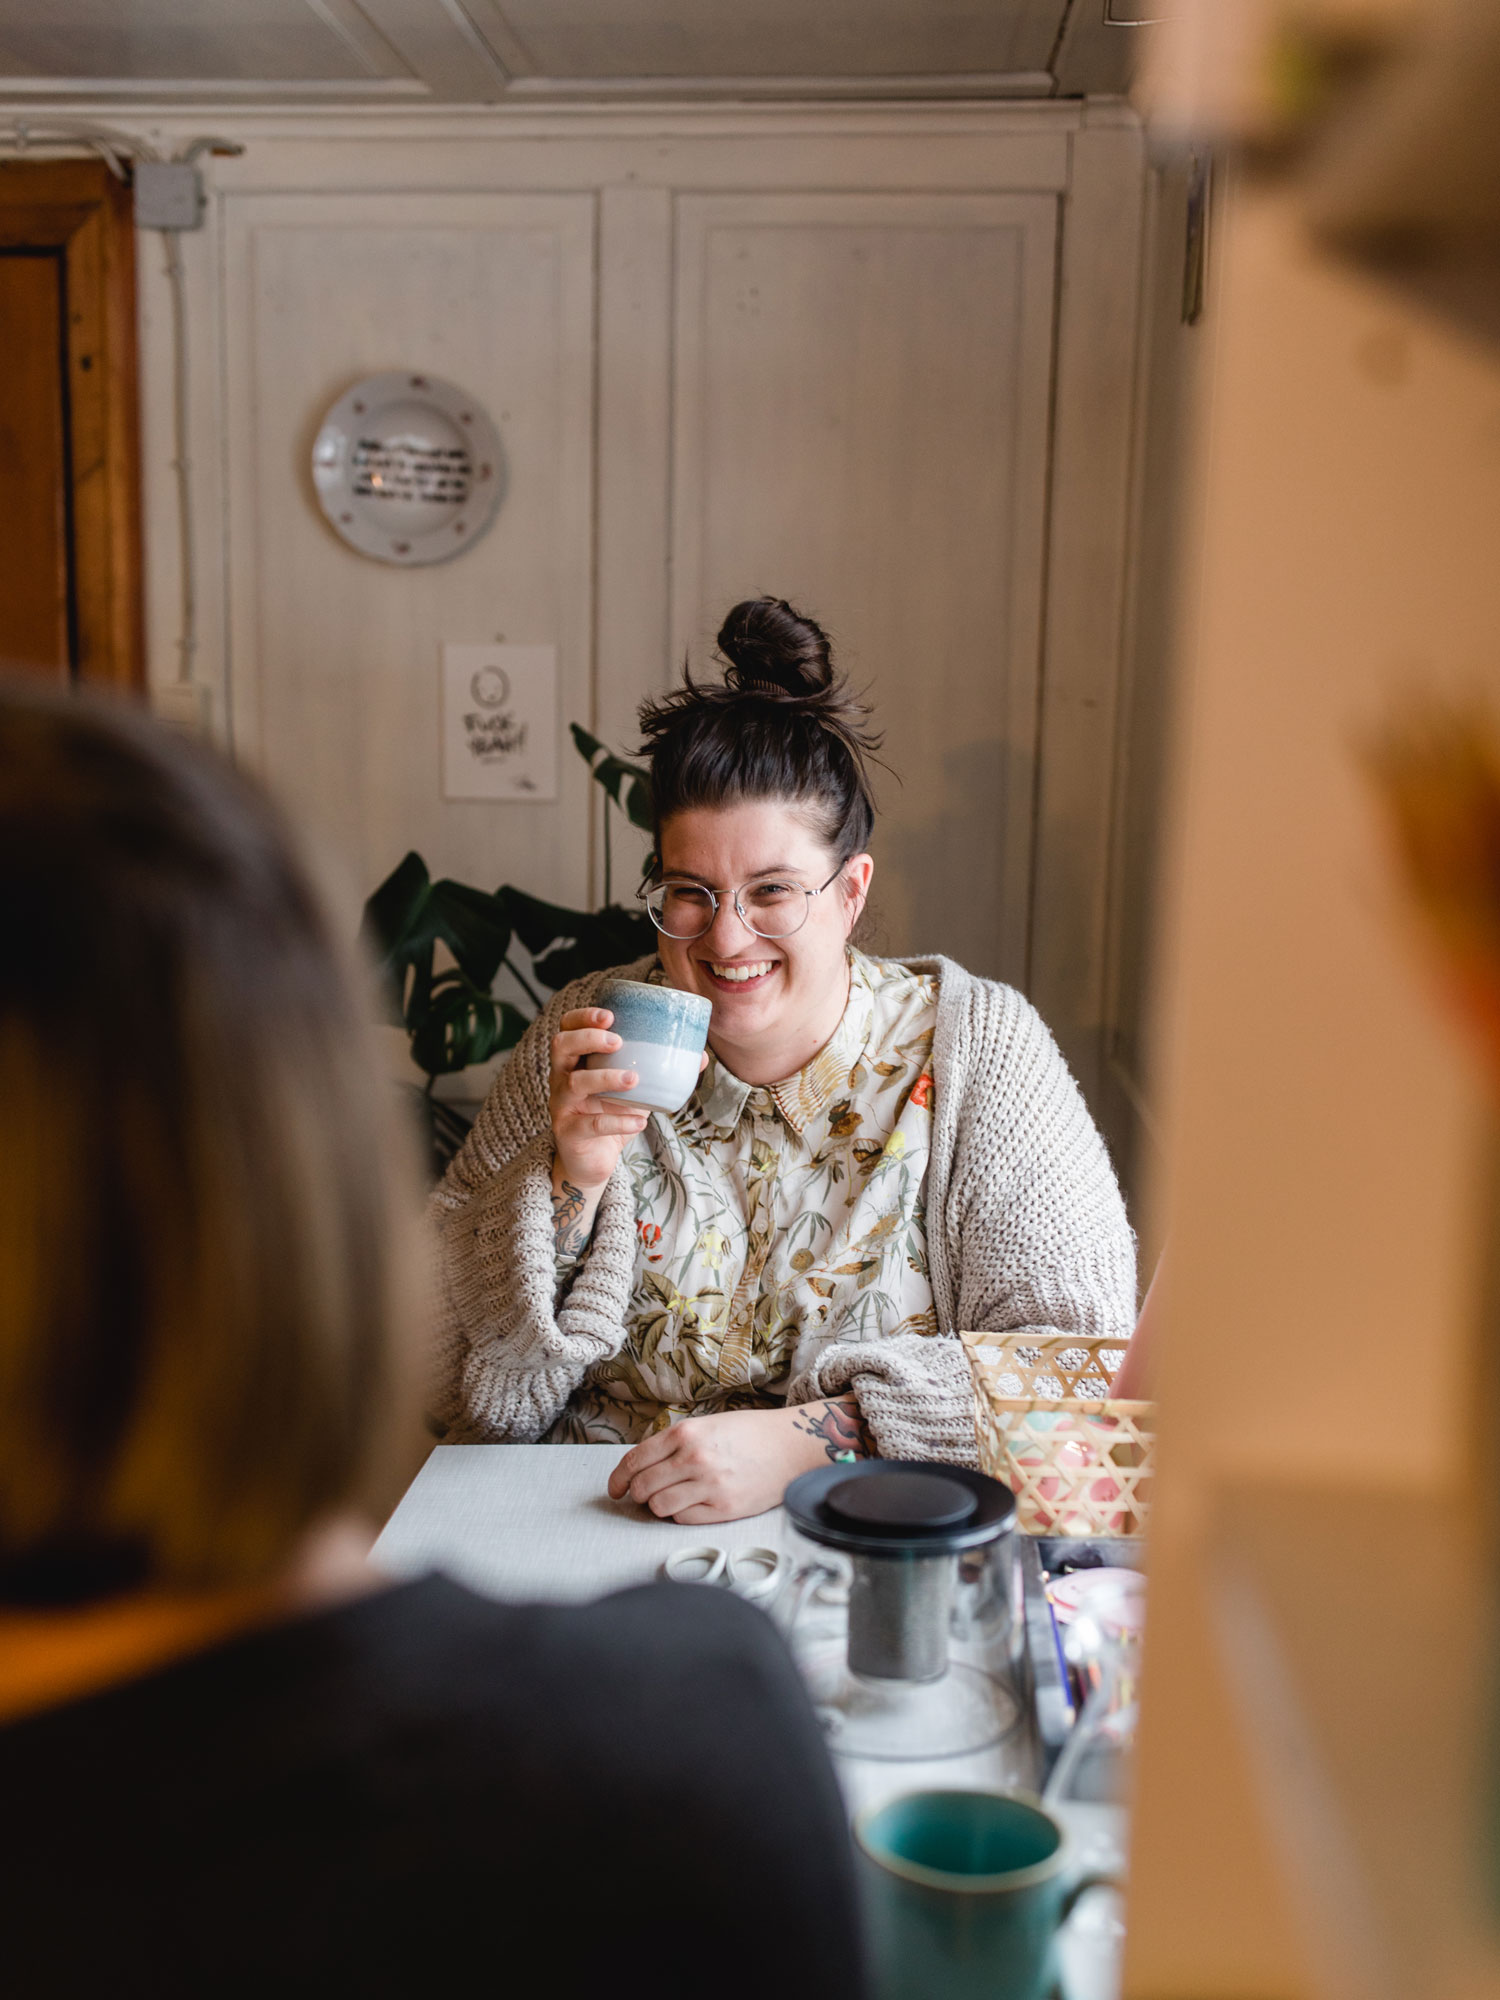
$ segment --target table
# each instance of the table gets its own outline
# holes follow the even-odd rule
[[[375,1545],[375,1560],[392,1575],[411,1578],[438,1569],[483,1595],[571,1603],[660,1578],[662,1562],[675,1549],[711,1542],[730,1549],[764,1545],[804,1558],[811,1552],[779,1507],[750,1519],[695,1528],[660,1520],[634,1503],[610,1500],[606,1481],[625,1448],[599,1445],[470,1445],[434,1448]],[[840,1757],[835,1761],[852,1814],[897,1793],[920,1789],[1025,1789],[1034,1785],[1034,1748],[1017,1736],[974,1755],[923,1762]],[[1071,2000],[1111,2000],[1118,1989],[1119,1920],[1116,1899],[1104,1892],[1086,1900],[1064,1940],[1063,1957]],[[1081,1856],[1092,1867],[1123,1865],[1124,1815],[1112,1807],[1068,1806],[1061,1815]]]

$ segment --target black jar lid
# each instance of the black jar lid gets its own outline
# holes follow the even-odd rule
[[[823,1499],[827,1514],[858,1529],[881,1534],[929,1533],[959,1526],[972,1519],[979,1507],[978,1497],[960,1482],[941,1474],[902,1467],[885,1467],[866,1477],[846,1477],[829,1488]]]
[[[998,1537],[1013,1526],[1016,1505],[1009,1487],[969,1468],[924,1462],[872,1459],[832,1464],[800,1476],[787,1487],[783,1503],[795,1527],[813,1541],[853,1553],[895,1555],[913,1553],[936,1555],[979,1545]]]

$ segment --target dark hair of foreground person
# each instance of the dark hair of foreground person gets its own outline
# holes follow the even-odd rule
[[[857,1995],[860,1986],[848,1842],[838,1789],[805,1694],[770,1622],[726,1593],[655,1584],[582,1607],[502,1606],[440,1578],[393,1586],[364,1564],[360,1509],[389,1480],[412,1368],[411,1193],[361,1023],[363,1002],[276,817],[256,789],[212,755],[135,715],[0,684],[0,1787],[11,1833],[0,1888],[7,1996],[416,1995],[477,1979],[583,1997],[626,1975],[660,1996]],[[310,1555],[356,1532],[354,1561]]]
[[[393,1385],[393,1327],[412,1310],[392,1135],[371,1082],[364,1024],[312,893],[266,803],[231,768],[132,715],[37,698],[11,686],[0,700],[0,1367],[0,1604],[67,1603],[150,1582],[184,1588],[264,1581],[313,1522],[356,1496],[385,1438]]]

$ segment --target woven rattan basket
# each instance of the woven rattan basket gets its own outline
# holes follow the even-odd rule
[[[1110,1398],[1110,1382],[1125,1353],[1122,1342],[1068,1335],[1040,1340],[1027,1335],[962,1332],[974,1379],[980,1468],[1010,1486],[1017,1500],[1017,1523],[1023,1532],[1074,1537],[1127,1536],[1143,1533],[1149,1512],[1154,1450],[1154,1404]]]

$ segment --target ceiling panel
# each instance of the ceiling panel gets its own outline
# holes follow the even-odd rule
[[[642,0],[492,0],[539,75],[566,78],[934,75],[1046,71],[1067,0],[813,0]]]
[[[31,77],[351,83],[405,71],[356,7],[343,0],[44,0],[0,0],[0,71],[11,76]]]
[[[1119,91],[1127,78],[1139,35],[1103,27],[1104,0],[0,0],[0,94],[37,101],[100,89],[121,96],[232,94],[242,100],[407,95],[458,103],[494,103],[510,89],[533,94],[690,94],[736,84],[757,94],[816,91],[823,79],[838,96],[984,93],[1039,95]]]

